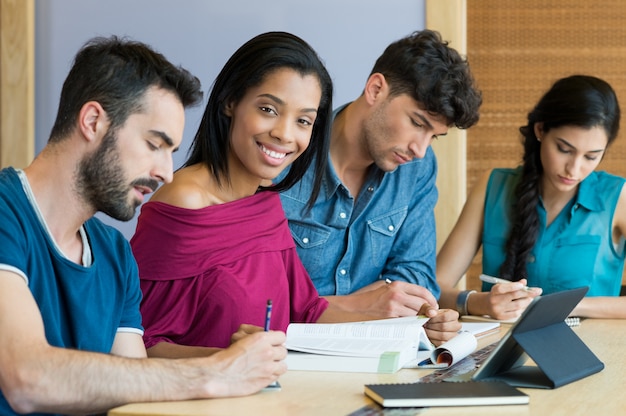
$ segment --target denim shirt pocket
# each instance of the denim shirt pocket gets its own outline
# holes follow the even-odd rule
[[[302,254],[301,256],[303,264],[310,274],[314,274],[313,271],[318,269],[324,258],[324,251],[327,245],[331,232],[317,225],[297,223],[290,223],[289,225],[293,239],[297,245],[298,249]]]
[[[367,220],[371,250],[365,249],[371,253],[374,265],[379,266],[383,265],[386,261],[392,249],[395,238],[407,215],[408,208],[404,207],[399,209],[378,217]]]
[[[554,248],[550,259],[549,274],[550,278],[549,289],[550,292],[565,290],[585,286],[593,286],[596,259],[601,243],[601,237],[597,235],[579,235],[567,237],[557,239],[554,244]]]

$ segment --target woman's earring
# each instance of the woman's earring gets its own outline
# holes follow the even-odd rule
[[[537,141],[541,142],[541,137],[537,137]]]

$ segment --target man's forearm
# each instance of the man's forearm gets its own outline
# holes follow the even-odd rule
[[[361,303],[357,294],[351,294],[353,295],[331,296],[323,296],[329,303],[328,307],[316,322],[321,323],[350,322],[369,320],[382,318],[385,317],[367,310]]]
[[[103,412],[113,407],[133,401],[168,400],[179,400],[208,395],[203,389],[207,386],[198,380],[209,379],[199,366],[187,365],[180,360],[137,359],[120,357],[104,354],[47,347],[42,349],[39,359],[21,365],[22,382],[4,386],[3,391],[10,403],[18,412],[89,413]]]

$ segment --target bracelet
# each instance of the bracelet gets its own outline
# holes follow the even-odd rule
[[[459,292],[459,293],[456,300],[456,308],[459,313],[460,316],[467,315],[469,314],[467,306],[468,306],[468,299],[471,294],[477,292],[474,290],[467,290]]]

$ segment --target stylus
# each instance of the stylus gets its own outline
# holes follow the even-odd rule
[[[514,282],[507,280],[487,275],[483,274],[482,273],[479,277],[481,281],[492,284],[499,284],[497,283],[505,284],[514,283]],[[524,286],[523,290],[530,290],[529,286]]]

